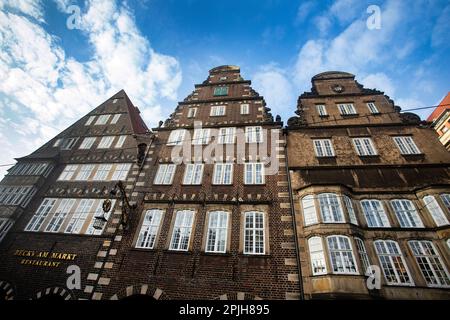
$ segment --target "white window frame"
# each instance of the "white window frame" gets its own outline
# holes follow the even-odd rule
[[[197,113],[198,108],[194,107],[192,107],[188,109],[187,119],[188,118],[195,118]]]
[[[359,274],[358,268],[354,254],[352,244],[350,238],[346,236],[336,235],[332,235],[327,237],[326,236],[329,256],[331,267],[331,272],[334,274]],[[343,270],[336,270],[341,269]]]
[[[374,102],[367,102],[366,104],[369,110],[372,114],[379,114],[379,111]]]
[[[73,180],[78,181],[88,181],[95,167],[95,165],[93,164],[83,164],[85,165],[80,165],[80,170],[79,170],[77,175],[76,176]]]
[[[91,218],[88,226],[86,230],[85,234],[90,235],[101,235],[103,232],[107,224],[107,222],[104,224],[102,229],[101,230],[95,229],[93,227],[95,220],[96,217],[103,217],[108,221],[115,204],[115,199],[111,199],[111,209],[108,213],[104,213],[103,208],[103,199],[99,199],[99,201],[95,210]]]
[[[171,185],[176,171],[176,165],[174,164],[160,164],[154,180],[153,184],[158,185]]]
[[[85,124],[85,126],[87,126],[91,125],[93,121],[94,121],[96,116],[89,116]]]
[[[186,185],[201,185],[203,175],[204,165],[205,164],[199,163],[192,163],[190,164],[186,164],[185,169],[183,180],[183,184]]]
[[[318,111],[319,116],[324,117],[324,116],[328,116],[327,110],[325,105],[323,104],[317,104],[316,107],[317,113]]]
[[[194,220],[195,212],[191,210],[178,210],[175,215],[175,219],[173,227],[171,240],[169,249],[175,251],[188,251],[189,249],[192,232],[192,227]],[[177,240],[176,236],[177,231],[181,235]],[[186,239],[187,237],[187,241],[182,241],[182,239]]]
[[[363,270],[363,274],[367,274],[366,273],[368,269],[371,265],[369,257],[363,240],[357,237],[354,238],[354,239]]]
[[[355,115],[357,114],[355,109],[353,103],[344,103],[342,104],[338,104],[338,108],[340,112],[341,115]]]
[[[55,205],[57,200],[56,198],[44,198],[42,202],[34,214],[25,228],[25,231],[38,232],[40,228],[41,228],[45,220]]]
[[[94,181],[108,181],[108,176],[112,168],[112,164],[102,164],[98,165],[95,171],[95,173],[92,179]]]
[[[249,211],[244,213],[244,254],[257,255],[264,255],[266,251],[265,238],[265,216],[264,212],[254,211]],[[259,224],[257,224],[257,217],[263,217],[258,219]],[[260,241],[256,241],[257,235]],[[262,244],[262,252],[261,249],[261,242]],[[261,239],[261,233],[262,235],[262,242]],[[246,245],[249,244],[249,246]]]
[[[327,267],[324,250],[323,245],[322,238],[318,236],[315,236],[308,239],[308,246],[310,258],[311,268],[311,272],[313,276],[319,275],[323,275],[327,274]]]
[[[213,105],[215,106],[211,106],[210,115],[211,117],[224,116],[226,115],[226,105]]]
[[[219,129],[218,144],[234,144],[236,139],[236,128],[234,127],[224,127]]]
[[[433,243],[431,241],[421,240],[410,240],[408,244],[412,252],[417,264],[428,287],[437,287],[450,288],[450,276],[448,271]]]
[[[306,226],[316,224],[319,222],[318,220],[316,204],[314,195],[305,195],[301,200],[301,204],[303,212],[304,224]]]
[[[412,137],[410,136],[394,136],[393,139],[402,155],[414,155],[421,154],[421,152],[415,143]]]
[[[78,137],[73,137],[64,139],[63,140],[61,144],[61,149],[64,150],[71,150],[74,146],[76,143],[78,139]]]
[[[104,115],[99,115],[99,116],[96,122],[95,121],[95,125],[103,125],[107,124],[108,121],[111,115],[112,114],[102,114]]]
[[[425,206],[433,219],[433,220],[438,227],[446,225],[449,225],[449,221],[448,221],[447,217],[435,197],[431,195],[427,195],[422,199],[424,203]],[[441,198],[445,204],[444,196],[443,198],[441,194]]]
[[[405,199],[394,199],[390,201],[390,203],[392,208],[398,220],[401,228],[423,228],[424,226],[422,221],[418,213],[414,204],[411,200]]]
[[[186,134],[187,130],[185,129],[178,129],[171,131],[167,142],[168,147],[169,146],[182,145],[184,141]]]
[[[96,139],[95,137],[85,137],[79,147],[79,149],[90,149],[93,145],[95,143]]]
[[[114,115],[110,123],[111,124],[116,124],[120,118],[122,114],[121,113],[118,113],[114,114]]]
[[[330,139],[313,139],[313,143],[315,151],[315,153],[317,157],[334,157],[335,155],[334,149],[333,147],[332,140]]]
[[[371,138],[367,137],[363,137],[359,138],[353,138],[353,143],[356,151],[359,156],[377,156],[378,154],[377,150]]]
[[[249,163],[245,163],[244,166],[244,184],[249,185],[258,185],[265,184],[265,170],[264,163],[260,162],[253,162]]]
[[[11,228],[14,223],[15,222],[11,219],[5,218],[0,218],[0,242],[2,241],[8,232]]]
[[[242,115],[246,115],[250,114],[250,105],[247,103],[243,104],[240,104],[240,114]]]
[[[261,126],[247,126],[249,127],[245,127],[245,131],[246,143],[262,143],[264,139],[263,138],[263,130]]]
[[[345,219],[342,205],[338,195],[334,193],[322,193],[318,195],[318,199],[321,216],[323,223],[345,223]]]
[[[442,193],[441,195],[440,193],[440,197],[445,207],[450,214],[450,194],[446,193]]]
[[[387,228],[391,227],[387,214],[382,201],[374,199],[365,199],[360,201],[360,203],[368,228]]]
[[[90,214],[95,201],[94,199],[81,199],[75,211],[72,215],[65,229],[64,233],[76,234],[80,234],[82,228],[86,221],[89,214]]]
[[[149,249],[154,249],[161,224],[162,219],[164,211],[161,209],[150,209],[146,210],[142,224],[139,233],[138,239],[135,246],[136,248]]]
[[[205,252],[212,253],[225,253],[227,249],[229,212],[224,211],[210,211],[208,217],[208,226],[206,244],[205,248]]]
[[[115,136],[103,136],[100,141],[97,147],[99,149],[106,149],[110,148],[115,138]]]
[[[77,165],[66,165],[64,169],[61,173],[57,180],[60,181],[69,181],[73,178],[75,173],[78,169],[79,166]]]
[[[374,243],[375,251],[376,253],[387,284],[389,285],[404,286],[414,286],[414,282],[409,271],[408,265],[407,265],[403,255],[397,242],[390,240],[375,240]],[[406,275],[402,275],[398,272],[402,269],[406,271]],[[395,267],[399,265],[403,266],[399,270]],[[387,273],[389,270],[389,276]]]
[[[345,195],[343,197],[345,207],[346,207],[349,217],[350,224],[351,223],[355,225],[358,225],[358,221],[356,215],[355,208],[353,204],[353,201],[349,196]]]
[[[213,179],[212,184],[217,185],[231,185],[233,182],[233,171],[234,167],[233,163],[215,163],[214,168]]]
[[[196,128],[198,129],[194,129],[194,133],[192,141],[193,146],[194,145],[204,145],[209,143],[211,136],[211,130],[208,128]]]
[[[125,181],[126,178],[131,167],[131,164],[129,163],[119,163],[121,164],[116,164],[113,174],[111,178],[112,181]]]
[[[124,143],[126,140],[127,136],[125,135],[120,135],[118,138],[118,139],[114,147],[115,149],[123,147]]]
[[[77,199],[68,199],[66,198],[61,200],[55,212],[54,212],[52,217],[45,228],[45,232],[58,233],[65,220],[69,214],[75,204],[76,200]]]

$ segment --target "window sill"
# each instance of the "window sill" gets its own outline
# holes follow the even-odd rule
[[[253,184],[248,184],[244,183],[244,186],[265,186],[266,184],[267,183],[255,184],[257,183]]]
[[[320,118],[329,118],[329,117],[328,113],[327,115],[319,115]]]
[[[378,154],[374,155],[358,155],[360,158],[365,159],[375,159],[380,157],[380,155]]]
[[[188,251],[174,250],[166,249],[162,251],[165,253],[173,254],[186,255],[192,255],[192,251],[186,250]]]
[[[419,153],[417,154],[401,154],[405,159],[410,160],[418,159],[422,159],[426,156],[425,155],[424,153]]]
[[[231,253],[229,252],[208,252],[202,251],[200,254],[200,255],[210,257],[230,257],[231,255]]]

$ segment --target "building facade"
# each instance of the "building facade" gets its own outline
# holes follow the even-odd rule
[[[431,123],[431,127],[438,133],[439,139],[446,149],[450,151],[450,95],[450,91],[446,96],[441,102],[427,119],[427,121]]]
[[[297,243],[300,250],[302,281],[306,299],[353,298],[416,299],[450,299],[449,257],[450,235],[449,221],[450,205],[449,153],[436,138],[436,133],[414,114],[404,113],[382,92],[365,88],[356,81],[354,75],[343,72],[325,72],[312,77],[312,90],[299,96],[296,116],[289,119],[286,130],[288,157],[297,233]]]
[[[24,209],[11,207],[23,213],[4,216],[14,222],[0,244],[0,285],[4,299],[50,298],[77,299],[239,299],[297,299],[301,297],[298,257],[288,183],[282,123],[278,117],[274,120],[262,97],[250,87],[251,82],[242,78],[239,67],[221,66],[211,70],[207,79],[179,104],[169,118],[150,132],[123,90],[28,157],[27,161],[49,159],[53,169],[39,180],[34,197]],[[30,185],[15,177],[15,172],[21,172],[22,158],[11,171],[4,180],[5,185]],[[112,193],[120,180],[129,205]],[[106,213],[102,212],[105,198],[112,202],[112,209]],[[77,269],[82,273],[79,286],[74,286]],[[98,229],[94,228],[101,218],[107,221]]]

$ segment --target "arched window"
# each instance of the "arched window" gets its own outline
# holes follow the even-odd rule
[[[319,202],[322,219],[324,223],[340,223],[345,222],[343,213],[341,205],[339,199],[337,195],[333,193],[323,193],[318,195]]]
[[[358,270],[356,265],[350,240],[347,236],[328,236],[327,241],[330,259],[331,264],[333,273],[340,274],[358,274]]]
[[[378,240],[374,242],[375,249],[386,280],[387,284],[392,285],[414,285],[405,261],[397,242],[390,240]]]
[[[318,223],[317,213],[315,204],[314,197],[313,195],[308,195],[302,198],[302,206],[303,210],[304,222],[305,226],[306,226]]]
[[[366,220],[369,227],[390,227],[390,224],[383,206],[382,202],[378,200],[363,200],[360,202]]]
[[[320,275],[327,274],[327,270],[322,241],[322,237],[312,237],[308,239],[308,244],[310,255],[311,264],[312,270],[312,275]]]

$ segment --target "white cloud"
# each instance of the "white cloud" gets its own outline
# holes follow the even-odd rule
[[[395,96],[395,88],[393,83],[391,79],[385,74],[380,72],[381,73],[378,73],[370,74],[361,80],[361,82],[366,88],[377,89],[385,92],[388,96],[393,97]]]
[[[181,70],[177,59],[157,52],[137,28],[133,15],[129,8],[114,1],[86,1],[86,11],[82,16],[81,32],[85,34],[94,53],[88,61],[81,62],[67,56],[58,39],[43,28],[43,9],[40,1],[8,1],[0,0],[0,40],[2,44],[2,50],[0,54],[0,97],[7,97],[0,106],[3,113],[7,110],[20,110],[26,117],[14,117],[0,127],[1,134],[22,147],[18,150],[14,150],[14,156],[24,156],[122,88],[126,90],[131,99],[141,110],[144,118],[150,126],[155,126],[162,116],[161,108],[157,102],[160,98],[176,101],[178,88],[181,82]],[[64,12],[70,0],[55,0],[60,10]],[[4,163],[12,161],[11,154],[0,160]],[[11,148],[2,138],[1,149]],[[80,32],[75,29],[68,32]]]

